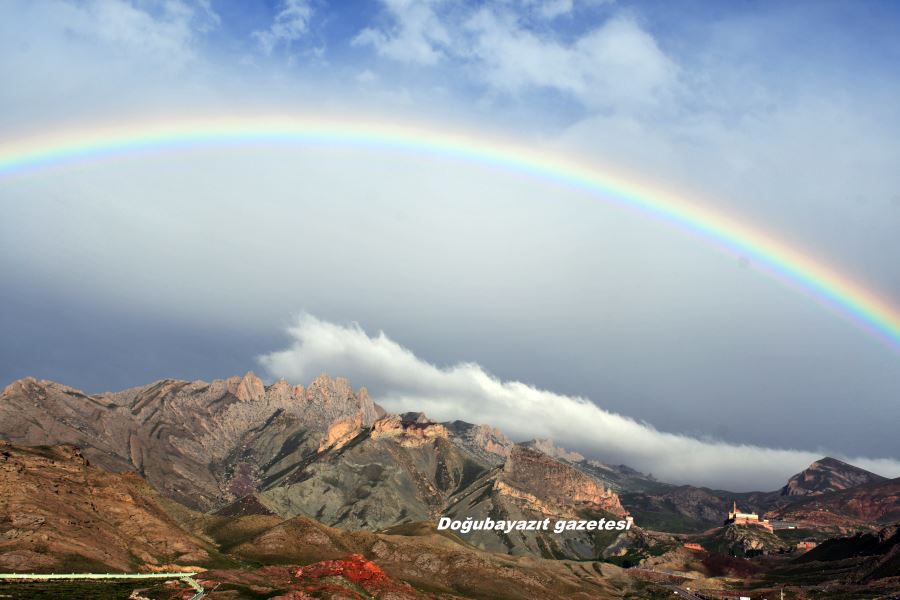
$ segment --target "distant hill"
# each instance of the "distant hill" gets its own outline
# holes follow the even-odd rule
[[[881,476],[831,457],[826,457],[811,464],[808,468],[793,476],[781,490],[782,496],[810,496],[848,489],[862,485],[884,481],[887,479]]]
[[[685,485],[675,486],[660,483],[646,489],[622,491],[621,498],[623,503],[646,527],[674,532],[699,532],[721,524],[733,501],[737,501],[741,507],[775,519],[803,522],[815,526],[842,527],[856,527],[862,524],[886,523],[900,514],[900,503],[894,494],[891,480],[833,458],[824,457],[790,478],[785,486],[778,491],[739,493]]]
[[[879,478],[879,480],[843,490],[802,497],[791,503],[772,511],[768,516],[774,518],[806,524],[826,526],[830,525],[847,526],[886,524],[900,520],[900,478],[894,479]]]

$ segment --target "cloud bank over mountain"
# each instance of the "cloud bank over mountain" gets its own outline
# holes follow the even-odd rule
[[[825,449],[809,450],[771,448],[727,443],[661,431],[645,423],[603,409],[586,399],[542,390],[521,381],[501,381],[475,363],[463,363],[444,368],[429,363],[389,338],[383,331],[372,337],[357,324],[339,325],[303,313],[289,330],[292,341],[288,348],[260,356],[259,361],[271,375],[295,381],[308,381],[323,371],[350,378],[355,385],[365,385],[379,403],[392,412],[419,410],[440,421],[460,419],[497,426],[518,441],[534,437],[551,437],[566,446],[611,463],[622,463],[653,474],[663,480],[746,491],[775,489],[791,475],[829,452]],[[900,460],[857,457],[840,457],[857,466],[892,477],[900,476]]]

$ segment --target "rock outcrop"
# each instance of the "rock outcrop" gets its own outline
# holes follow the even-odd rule
[[[476,425],[462,421],[455,421],[445,424],[455,444],[466,450],[482,461],[491,464],[501,464],[509,455],[515,444],[499,429],[486,425]]]
[[[320,453],[330,450],[338,450],[354,439],[358,435],[363,431],[362,415],[358,414],[352,416],[339,419],[332,423],[328,428],[325,435],[319,445],[318,452]]]
[[[436,439],[449,439],[449,432],[444,425],[428,421],[421,412],[412,415],[408,414],[403,416],[387,415],[379,419],[374,423],[371,434],[372,440],[387,437],[396,438],[400,444],[409,447],[422,445]]]
[[[718,530],[705,541],[703,545],[707,550],[720,555],[743,557],[782,553],[790,551],[791,546],[772,533],[760,527],[749,525],[729,525]]]
[[[506,494],[512,494],[511,490],[521,490],[541,500],[541,507],[536,509],[546,511],[546,506],[566,507],[573,511],[584,509],[601,510],[619,516],[626,514],[616,493],[578,470],[534,449],[516,446],[505,463],[497,480],[498,484],[495,488]],[[556,514],[561,511],[557,507]]]

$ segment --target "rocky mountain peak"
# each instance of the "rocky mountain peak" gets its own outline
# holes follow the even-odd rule
[[[28,376],[13,382],[4,388],[0,394],[4,395],[21,394],[32,396],[42,394],[46,394],[48,390],[69,391],[78,394],[84,394],[81,391],[49,380],[39,380],[30,376]]]
[[[578,452],[568,451],[556,445],[553,440],[546,438],[542,439],[534,439],[522,444],[525,447],[539,451],[555,459],[573,463],[578,463],[584,461],[585,457]]]
[[[781,490],[781,496],[803,496],[818,495],[834,491],[843,490],[870,483],[885,481],[884,477],[873,473],[831,457],[825,457],[812,463],[808,468],[793,476]]]
[[[362,387],[356,394],[347,379],[339,377],[333,379],[324,373],[316,377],[309,385],[298,397],[303,405],[304,417],[322,428],[326,428],[336,421],[356,414],[360,414],[360,422],[362,427],[370,427],[378,417],[377,410],[366,389]]]
[[[306,392],[306,398],[314,400],[319,400],[327,402],[346,399],[354,396],[352,388],[348,380],[344,378],[338,377],[333,379],[323,372],[311,382]]]
[[[445,424],[455,442],[480,458],[491,464],[499,464],[503,462],[515,445],[501,430],[488,425],[476,425],[466,422],[457,420]]]
[[[34,377],[28,376],[15,381],[14,381],[5,387],[2,392],[4,395],[13,393],[17,391],[26,391],[31,386],[37,383]]]
[[[809,469],[827,469],[836,471],[843,470],[863,470],[848,463],[832,457],[824,457],[810,464]]]
[[[256,401],[260,401],[266,397],[266,389],[261,379],[252,371],[249,371],[242,377],[233,377],[226,380],[227,389],[233,395],[240,400],[245,402]]]
[[[280,378],[265,389],[266,394],[272,397],[285,398],[290,398],[293,394],[293,388],[284,378]]]

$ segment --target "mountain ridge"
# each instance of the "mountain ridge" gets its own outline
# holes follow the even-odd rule
[[[271,512],[284,519],[304,515],[330,526],[353,530],[380,530],[410,522],[432,521],[451,510],[476,518],[499,514],[520,515],[520,519],[550,516],[578,516],[586,511],[625,516],[625,511],[608,481],[542,453],[514,444],[496,428],[460,422],[436,424],[421,413],[389,415],[375,405],[363,387],[355,392],[347,380],[320,375],[304,388],[279,380],[267,386],[252,372],[241,376],[208,382],[164,380],[118,392],[90,395],[56,383],[25,379],[6,387],[0,395],[0,436],[22,445],[65,443],[81,447],[86,457],[108,471],[135,471],[163,495],[196,510],[211,512],[233,507],[235,511]],[[480,541],[484,548],[511,553],[546,555],[549,541],[532,532],[503,536],[492,533]],[[603,550],[589,534],[566,534],[567,547],[554,550],[552,555],[591,558]]]
[[[600,576],[612,596],[643,597],[642,577],[714,577],[757,576],[763,586],[767,572],[811,575],[824,564],[830,580],[888,589],[897,565],[895,544],[881,554],[792,566],[800,545],[857,533],[884,538],[878,528],[900,517],[900,484],[826,456],[788,480],[805,493],[759,492],[740,493],[661,482],[622,465],[608,465],[540,438],[516,443],[497,428],[460,421],[436,423],[420,412],[388,414],[361,388],[355,391],[347,380],[321,375],[304,387],[279,380],[267,386],[253,372],[212,382],[163,380],[117,392],[90,395],[64,385],[27,378],[9,385],[0,394],[0,439],[0,503],[0,561],[10,570],[207,568],[204,585],[242,586],[248,595],[301,588],[328,594],[360,589],[369,576],[380,583],[369,591],[403,597],[594,597]],[[626,530],[506,530],[436,531],[440,516],[463,522],[523,522],[634,519]],[[774,520],[775,532],[750,525],[721,525],[734,501],[740,508]],[[838,555],[871,542],[862,541],[827,545]],[[855,575],[846,579],[844,560],[852,560]],[[640,568],[623,572],[612,565]]]
[[[637,522],[666,531],[700,531],[720,523],[728,506],[735,500],[749,510],[787,515],[776,512],[807,497],[828,497],[859,482],[887,481],[882,477],[826,456],[792,477],[780,491],[740,493],[660,482],[622,465],[612,466],[557,446],[552,440],[532,440],[516,444],[497,428],[460,421],[434,423],[423,413],[388,414],[370,399],[365,388],[354,391],[348,380],[321,375],[304,387],[280,379],[268,385],[252,372],[209,382],[166,379],[116,392],[89,394],[52,381],[24,378],[8,385],[0,394],[0,437],[25,445],[65,443],[79,446],[90,460],[110,471],[136,471],[165,496],[201,511],[222,510],[246,497],[287,518],[302,513],[340,527],[381,529],[409,520],[435,518],[468,487],[478,483],[496,502],[509,503],[516,494],[522,509],[529,501],[534,509],[549,499],[533,477],[523,491],[501,475],[526,448],[551,459],[540,467],[549,473],[555,464],[566,465],[566,484],[586,489],[583,476],[601,486],[602,510],[632,513]],[[376,506],[375,498],[399,500],[402,508],[393,513]],[[348,457],[370,466],[359,473]],[[499,510],[498,506],[483,504],[483,510]],[[570,500],[581,494],[572,487]],[[574,514],[572,506],[558,510]]]

